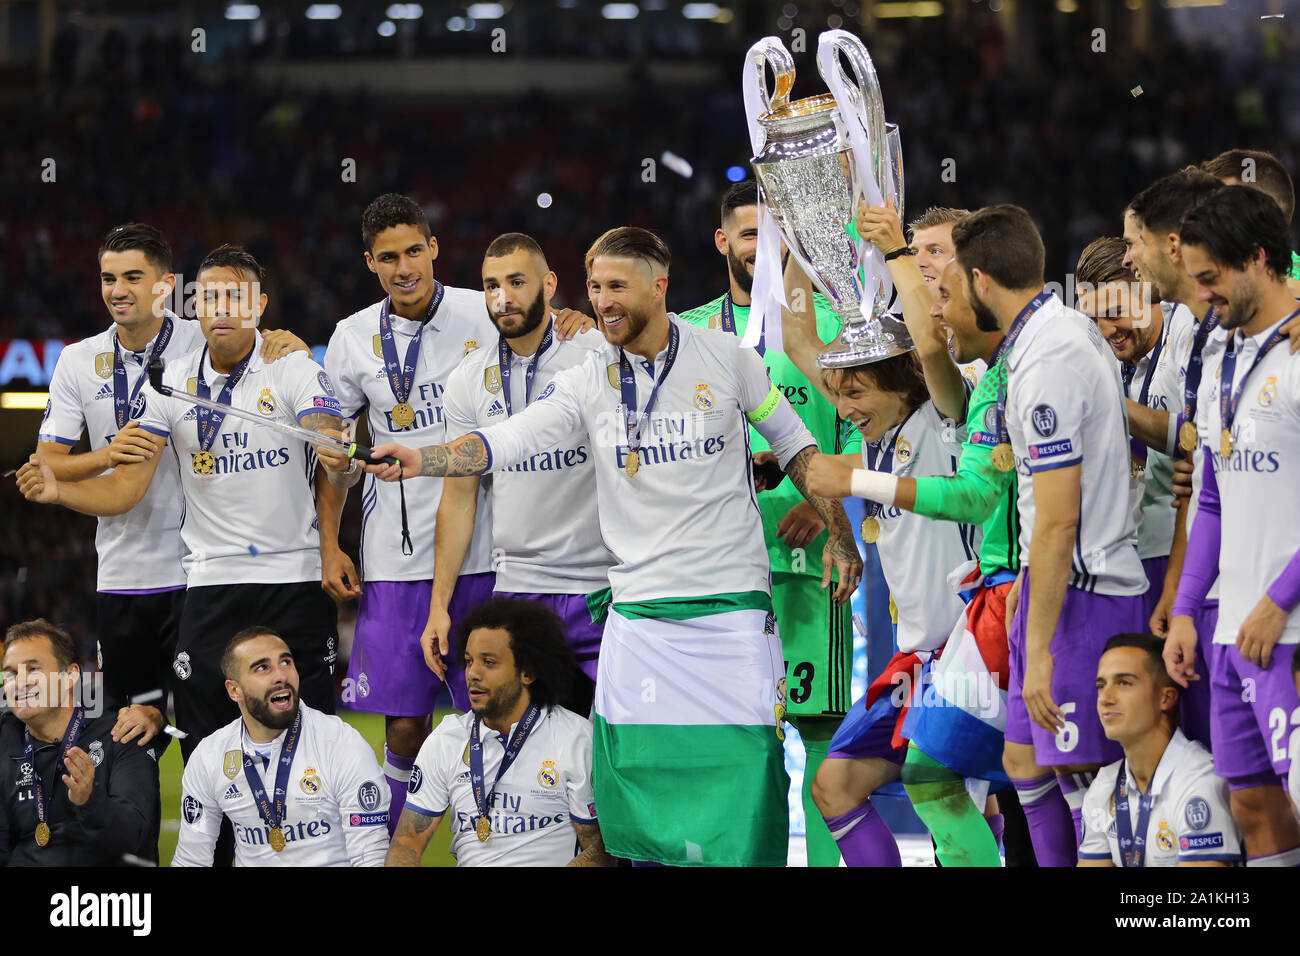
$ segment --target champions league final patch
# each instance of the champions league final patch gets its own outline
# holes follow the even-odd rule
[[[1057,416],[1053,408],[1046,404],[1039,404],[1032,412],[1031,419],[1035,429],[1042,437],[1047,438],[1052,436],[1057,428]]]
[[[334,387],[326,372],[320,371],[317,376],[319,384],[327,396],[335,396],[336,394]]]

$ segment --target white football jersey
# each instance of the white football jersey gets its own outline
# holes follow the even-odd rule
[[[411,774],[405,808],[430,816],[445,816],[451,831],[451,851],[460,866],[564,866],[577,855],[577,836],[571,822],[594,823],[596,818],[592,781],[593,728],[590,721],[560,706],[543,710],[513,762],[492,790],[488,811],[492,831],[487,841],[480,841],[476,833],[477,809],[472,791],[469,757],[470,736],[475,719],[474,714],[448,714],[422,745]],[[504,758],[506,743],[518,725],[513,723],[508,734],[500,735],[485,726],[480,727],[485,782],[490,789]]]
[[[181,533],[189,552],[184,562],[190,587],[231,584],[320,581],[321,566],[314,496],[315,455],[308,443],[226,414],[210,451],[214,467],[208,475],[196,472],[194,457],[202,451],[198,431],[198,407],[182,399],[152,392],[141,426],[168,439],[172,454],[177,460],[187,509]],[[297,425],[301,417],[315,412],[338,416],[338,403],[327,375],[306,353],[294,352],[267,366],[257,354],[263,340],[258,333],[247,369],[235,387],[229,403],[270,420]],[[215,372],[203,347],[168,364],[163,381],[175,390],[195,393],[200,363],[213,400],[217,399],[228,377]]]
[[[1028,320],[1008,353],[1007,426],[1017,463],[1022,565],[1028,567],[1036,511],[1032,477],[1035,472],[1081,464],[1079,527],[1072,556],[1070,586],[1093,593],[1121,595],[1144,593],[1148,584],[1136,550],[1136,524],[1133,511],[1128,427],[1117,363],[1093,322],[1052,295]]]
[[[733,333],[691,327],[669,314],[680,338],[676,361],[663,383],[644,429],[637,474],[626,474],[629,448],[621,398],[618,348],[607,343],[579,366],[561,372],[527,409],[480,432],[489,448],[489,471],[522,462],[584,428],[594,451],[599,517],[603,539],[618,563],[608,575],[616,603],[770,590],[770,566],[753,484],[747,425],[752,422],[785,466],[798,451],[817,444],[778,389],[770,383],[760,357],[753,349],[737,348]],[[667,348],[651,364],[629,354],[641,412],[665,363]]]
[[[359,732],[337,716],[324,714],[299,701],[302,718],[299,740],[290,766],[282,830],[287,845],[278,853],[270,845],[270,829],[259,812],[242,762],[245,751],[251,757],[267,797],[274,802],[284,732],[268,746],[257,746],[246,736],[242,716],[200,741],[183,771],[180,834],[172,866],[211,866],[223,815],[231,820],[235,838],[236,866],[383,866],[389,842],[387,827],[390,792],[373,750]]]
[[[1195,317],[1185,305],[1162,302],[1163,323],[1159,353],[1153,370],[1151,366],[1154,349],[1138,361],[1128,387],[1127,397],[1150,408],[1170,413],[1170,427],[1165,449],[1171,450],[1176,442],[1177,418],[1183,403],[1183,385],[1186,374],[1186,358],[1190,353],[1196,325]],[[1139,557],[1143,559],[1168,555],[1172,546],[1176,510],[1172,507],[1173,457],[1168,453],[1146,448],[1146,462],[1143,471],[1143,492],[1138,530]],[[1149,371],[1152,377],[1144,400],[1141,392]]]
[[[897,611],[897,642],[900,653],[935,650],[946,642],[965,605],[960,597],[947,583],[947,575],[963,563],[977,558],[981,533],[977,526],[931,519],[893,506],[879,506],[878,513],[868,501],[866,512],[880,522],[878,548],[883,573]],[[889,430],[878,444],[863,443],[862,456],[865,468],[883,471],[889,462],[889,472],[898,477],[953,476],[966,434],[965,427],[955,428],[943,418],[931,401],[926,401],[899,426]],[[892,444],[892,462],[888,461]]]
[[[1242,392],[1232,429],[1233,445],[1231,457],[1224,459],[1220,449],[1222,427],[1219,400],[1227,342],[1206,356],[1198,395],[1197,424],[1200,444],[1211,451],[1221,510],[1219,618],[1213,641],[1219,644],[1235,644],[1242,623],[1298,550],[1300,535],[1287,510],[1296,488],[1296,469],[1300,469],[1300,362],[1296,362],[1285,339],[1251,371],[1262,344],[1283,320],[1248,339],[1239,330],[1233,334],[1236,353],[1233,388]],[[1284,645],[1300,644],[1300,610],[1292,610],[1279,642]]]
[[[366,410],[372,446],[394,441],[411,448],[442,444],[449,440],[442,404],[447,378],[464,357],[481,348],[494,347],[498,333],[489,319],[483,292],[446,286],[444,298],[422,334],[408,403],[415,411],[415,421],[406,428],[395,427],[390,416],[396,400],[388,377],[380,343],[379,319],[384,299],[340,321],[327,346],[324,365],[336,387],[343,416],[351,420]],[[423,478],[406,483],[406,506],[414,553],[406,557],[401,550],[401,507],[399,486],[367,475],[362,486],[361,576],[367,581],[431,580],[434,573],[434,532],[443,479]],[[461,573],[483,573],[491,570],[491,507],[486,479],[480,487],[475,530]],[[390,313],[396,356],[400,365],[421,323]]]
[[[184,587],[186,578],[182,562],[186,551],[179,532],[185,511],[176,459],[165,452],[148,490],[136,506],[123,514],[98,518],[95,543],[98,556],[97,590],[114,592]],[[65,348],[59,356],[50,384],[49,398],[38,439],[75,447],[85,431],[92,451],[107,447],[119,430],[115,416],[113,368],[116,326]],[[127,396],[136,393],[127,420],[139,420],[157,395],[148,385],[144,362],[156,339],[140,352],[121,352],[127,377]],[[203,345],[200,323],[168,313],[173,331],[162,356],[167,363]]]
[[[1145,867],[1172,867],[1180,862],[1221,861],[1236,863],[1241,859],[1241,838],[1229,809],[1229,784],[1214,774],[1212,755],[1200,744],[1187,739],[1180,730],[1175,730],[1151,779],[1149,793],[1152,802],[1145,835],[1131,831],[1133,838],[1145,837]],[[1136,829],[1139,812],[1139,792],[1132,774],[1123,760],[1101,767],[1085,795],[1082,815],[1084,834],[1078,853],[1079,859],[1110,860],[1117,866],[1122,865],[1116,822],[1115,785],[1121,765],[1125,767],[1130,826]]]
[[[1199,500],[1204,481],[1204,465],[1203,454],[1199,446],[1193,454],[1193,463],[1194,467],[1191,486],[1191,496],[1188,501],[1185,519],[1185,528],[1190,541],[1194,520],[1199,507]],[[1217,327],[1209,335],[1203,347],[1202,384],[1205,380],[1205,364],[1215,353],[1221,353],[1227,342],[1227,333]],[[1220,581],[1217,575],[1206,597],[1207,601],[1218,601],[1220,596]],[[1181,373],[1182,379],[1185,382],[1190,346],[1183,357]],[[1199,386],[1196,422],[1199,428],[1202,423],[1200,412]]]
[[[524,593],[588,593],[608,586],[608,571],[614,562],[601,537],[597,511],[594,457],[586,431],[578,426],[565,439],[517,464],[496,470],[491,480],[491,526],[497,590]],[[588,330],[566,342],[555,338],[543,355],[522,358],[508,349],[510,374],[503,378],[497,338],[466,356],[448,378],[443,402],[448,441],[507,419],[512,409],[516,414],[525,408],[527,369],[537,361],[530,397],[535,399],[561,371],[581,364],[591,353],[601,350],[606,341],[599,331]],[[507,376],[511,392],[508,408],[502,389]]]

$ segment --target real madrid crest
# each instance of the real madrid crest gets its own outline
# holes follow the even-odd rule
[[[463,357],[478,348],[477,340],[473,339],[467,339],[464,343],[464,348]]]
[[[228,779],[234,780],[237,776],[242,765],[242,752],[239,750],[230,750],[225,753],[223,761],[223,772]]]
[[[271,388],[262,388],[259,394],[257,404],[258,412],[267,417],[274,415],[276,407]]]
[[[502,387],[501,370],[499,365],[494,365],[485,369],[484,374],[484,384],[485,388],[489,393],[496,394],[500,392]]]
[[[306,767],[300,782],[300,787],[303,793],[310,795],[314,795],[319,792],[321,785],[321,781],[314,767]]]
[[[620,386],[620,376],[618,363],[612,363],[607,366],[607,378],[611,387],[618,390]]]
[[[1166,820],[1160,820],[1158,827],[1156,841],[1157,847],[1164,852],[1172,852],[1175,848],[1175,837],[1173,832]]]
[[[896,459],[900,464],[904,464],[908,462],[912,456],[912,447],[906,439],[900,436],[897,441],[895,449],[895,455]]]
[[[113,352],[104,352],[96,355],[94,362],[95,371],[98,376],[104,379],[108,379],[112,377],[113,371]]]
[[[1277,396],[1277,375],[1269,375],[1258,393],[1258,403],[1260,407],[1267,408],[1271,406],[1275,401]]]
[[[104,747],[101,741],[97,740],[90,743],[87,749],[87,755],[95,767],[101,766],[104,758]]]
[[[713,399],[711,392],[707,383],[701,382],[695,386],[694,403],[695,407],[700,410],[708,410],[712,407]]]
[[[548,789],[553,789],[557,786],[559,779],[558,772],[554,760],[544,760],[537,776],[538,781],[541,786]]]

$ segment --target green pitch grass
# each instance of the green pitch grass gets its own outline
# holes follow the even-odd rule
[[[160,860],[169,864],[174,855],[179,833],[182,765],[179,746],[172,744],[166,751],[159,765],[162,803],[162,824],[159,843]],[[384,744],[384,717],[380,715],[339,709],[338,715],[358,730],[375,751],[377,761],[382,765]],[[442,825],[432,839],[423,859],[424,866],[454,866],[455,861],[449,851],[450,836],[448,827]],[[437,724],[448,711],[436,711],[433,718],[433,727]]]

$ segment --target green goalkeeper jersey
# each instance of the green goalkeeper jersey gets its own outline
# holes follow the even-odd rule
[[[820,451],[830,455],[861,450],[861,438],[857,431],[839,417],[835,409],[783,353],[768,349],[763,352],[763,361],[772,382],[779,387],[795,411],[814,436]],[[823,532],[800,553],[792,551],[777,535],[777,527],[788,511],[805,499],[787,478],[777,488],[758,493],[758,500],[772,571],[778,573],[804,573],[820,578],[823,571],[822,552],[827,540],[827,531]],[[680,313],[678,318],[697,327],[722,329],[725,294],[702,306]],[[842,321],[823,294],[815,293],[814,298],[818,334],[822,341],[832,341],[840,335]],[[732,306],[736,336],[744,337],[750,310],[749,306]],[[765,451],[770,447],[751,426],[750,437],[752,452]]]
[[[982,525],[982,541],[979,559],[981,571],[986,575],[1002,570],[1019,571],[1019,521],[1017,507],[1017,476],[1015,470],[1000,472],[992,464],[992,451],[999,442],[998,397],[1000,389],[1005,388],[1007,372],[1005,364],[1000,360],[997,365],[987,370],[968,399],[967,439],[962,448],[956,473],[951,477],[921,477],[916,479],[915,513],[931,518]]]

